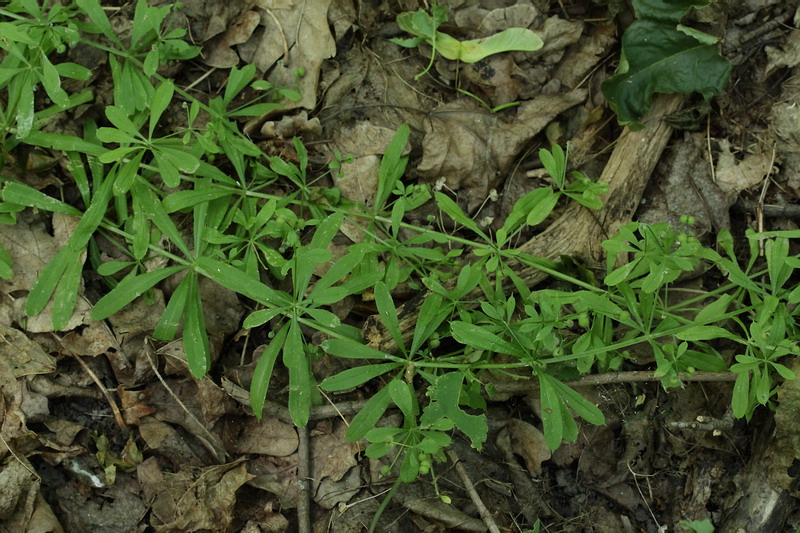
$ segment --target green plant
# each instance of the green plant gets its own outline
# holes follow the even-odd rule
[[[668,2],[645,0],[633,0],[633,6],[637,20],[627,28],[622,38],[622,55],[616,74],[602,83],[602,92],[617,115],[619,123],[635,125],[648,110],[654,93],[700,93],[706,101],[718,93],[727,84],[732,67],[729,61],[718,54],[718,38],[681,24],[681,19],[692,9],[707,5],[711,0],[682,0],[675,2]]]
[[[443,32],[438,31],[439,26],[448,20],[448,7],[434,4],[430,9],[430,14],[423,10],[401,13],[397,18],[398,27],[415,37],[404,39],[390,39],[394,43],[405,48],[414,48],[425,42],[432,47],[431,59],[425,70],[417,76],[417,79],[429,71],[437,53],[448,59],[472,63],[477,62],[491,55],[508,51],[535,51],[543,46],[542,40],[533,32],[526,28],[510,28],[485,38],[465,41],[460,41]]]
[[[759,405],[771,406],[779,380],[795,378],[786,361],[797,354],[800,259],[790,251],[800,232],[748,233],[749,257],[741,261],[729,232],[720,232],[715,249],[704,246],[690,233],[661,224],[628,223],[602,244],[608,258],[602,282],[582,268],[530,256],[513,247],[523,231],[545,222],[559,202],[577,202],[588,209],[600,209],[606,186],[568,169],[569,145],[538,152],[552,183],[521,196],[497,232],[480,227],[449,195],[404,182],[409,126],[401,126],[383,154],[374,200],[367,206],[344,200],[335,188],[325,186],[299,138],[286,145],[294,159],[269,156],[240,132],[237,120],[274,110],[278,97],[295,96],[256,78],[255,67],[231,68],[224,93],[203,104],[157,73],[164,61],[191,56],[196,50],[163,26],[171,9],[136,4],[131,42],[121,42],[96,0],[42,10],[34,0],[20,0],[3,7],[6,57],[0,65],[0,89],[5,97],[3,151],[11,158],[22,145],[63,153],[65,174],[77,192],[69,202],[4,175],[0,223],[13,224],[17,213],[26,207],[79,218],[67,242],[41,272],[26,299],[26,313],[36,315],[51,303],[54,329],[67,328],[79,297],[85,263],[101,275],[109,291],[94,303],[92,318],[105,319],[173,277],[176,286],[152,335],[157,341],[182,337],[189,371],[198,378],[210,371],[212,357],[200,284],[204,277],[246,298],[254,306],[244,321],[244,328],[270,328],[269,340],[255,367],[250,389],[251,408],[261,417],[276,364],[287,370],[289,414],[298,426],[306,425],[320,390],[334,393],[367,386],[375,391],[349,426],[348,439],[366,439],[369,458],[387,458],[384,473],[398,472],[397,484],[434,474],[456,429],[480,449],[489,437],[485,403],[497,376],[537,381],[545,440],[550,449],[577,438],[580,421],[603,425],[603,411],[569,386],[568,382],[588,373],[622,369],[642,345],[652,354],[652,369],[665,388],[680,386],[682,377],[696,371],[731,371],[737,375],[731,402],[735,416],[750,418]],[[40,131],[46,120],[87,96],[60,95],[60,77],[80,71],[66,63],[53,63],[45,54],[80,41],[108,53],[116,103],[106,109],[103,125],[85,119],[81,135]],[[365,344],[357,325],[334,313],[334,303],[360,294],[373,305],[397,348],[382,351]],[[402,329],[396,297],[402,287],[425,291],[411,335]],[[436,6],[431,14],[408,14],[406,21],[431,30],[418,36],[445,54],[447,40],[436,31],[445,13]],[[682,276],[714,267],[721,281],[687,298],[674,299]],[[311,364],[323,354],[348,360],[349,368],[318,383]],[[518,265],[534,266],[559,281],[550,288],[532,290],[518,274]],[[345,222],[364,228],[362,241],[348,246],[334,246],[334,238]],[[408,223],[407,214],[430,201],[438,212],[424,226]],[[39,84],[61,100],[52,107],[20,96]],[[381,427],[381,418],[394,405],[403,416],[402,425]],[[0,277],[13,276],[10,254],[0,249]],[[163,123],[170,110],[184,110],[186,125]],[[101,263],[101,246],[113,246],[118,259]],[[724,358],[720,344],[738,347],[733,362]],[[329,171],[340,172],[347,156],[339,154]],[[324,338],[318,347],[310,340],[310,331]],[[131,97],[142,86],[147,99]],[[86,36],[102,34],[102,44]]]

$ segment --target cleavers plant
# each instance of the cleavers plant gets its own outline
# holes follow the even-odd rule
[[[497,378],[537,380],[544,436],[551,450],[578,437],[577,417],[591,424],[604,424],[603,412],[564,382],[588,373],[615,370],[637,361],[630,349],[646,345],[664,387],[679,387],[682,375],[696,371],[731,371],[737,375],[732,397],[734,415],[749,418],[759,405],[771,405],[779,380],[795,378],[785,360],[797,354],[800,259],[789,250],[800,231],[748,233],[749,258],[741,264],[729,232],[720,232],[715,248],[703,246],[691,233],[660,224],[629,223],[603,244],[608,258],[604,281],[573,276],[562,265],[522,253],[511,246],[523,232],[546,221],[559,206],[575,200],[588,209],[600,209],[606,187],[577,172],[568,173],[568,152],[556,146],[538,153],[555,186],[537,189],[520,198],[497,231],[480,227],[449,195],[403,182],[409,127],[401,126],[382,157],[375,200],[368,206],[348,202],[312,168],[303,142],[294,139],[295,162],[268,155],[240,132],[236,118],[256,116],[275,108],[278,98],[298,96],[257,79],[254,66],[231,69],[224,93],[204,104],[158,73],[165,62],[193,57],[198,49],[183,42],[180,30],[162,30],[171,8],[155,8],[137,1],[130,38],[120,39],[97,0],[81,0],[44,9],[34,0],[14,0],[1,9],[4,59],[0,65],[3,183],[0,223],[13,224],[24,207],[80,218],[66,243],[40,273],[25,302],[28,315],[40,313],[52,302],[53,329],[67,329],[80,294],[85,264],[103,277],[109,291],[92,306],[93,319],[106,319],[172,276],[177,283],[152,337],[162,341],[182,336],[189,371],[198,379],[210,371],[212,359],[200,289],[200,278],[208,278],[254,303],[244,328],[270,328],[269,340],[255,367],[249,393],[252,410],[260,418],[279,359],[289,374],[288,408],[296,425],[305,426],[323,391],[334,393],[364,386],[375,390],[349,427],[348,438],[368,440],[368,457],[389,457],[386,474],[397,464],[399,483],[431,473],[457,428],[479,449],[487,439],[486,396]],[[107,107],[103,126],[85,118],[80,135],[42,130],[57,114],[93,99],[89,89],[68,95],[60,79],[87,80],[91,71],[63,60],[68,47],[78,43],[108,53],[115,105]],[[79,199],[71,204],[13,178],[14,155],[23,144],[60,153]],[[330,306],[350,296],[370,301],[398,348],[383,352],[365,344],[357,327]],[[669,298],[682,276],[715,267],[724,282],[685,300]],[[395,298],[401,285],[424,292],[415,328],[408,341],[401,328]],[[562,282],[559,289],[531,290],[513,269],[518,262],[538,267]],[[351,362],[346,370],[317,382],[311,367],[320,350]],[[334,257],[331,244],[345,222],[362,228],[363,238]],[[423,227],[406,222],[406,214],[431,201],[440,215]],[[99,237],[116,245],[124,260],[101,262]],[[379,426],[386,411],[394,405],[403,416],[402,427]],[[14,276],[10,253],[0,249],[0,277]],[[185,126],[164,124],[168,109],[186,112]],[[731,361],[720,351],[721,344],[737,347]],[[438,40],[435,23],[421,40]],[[53,106],[33,95],[41,85]],[[325,340],[315,347],[309,332],[319,332]],[[261,95],[243,103],[243,95]],[[330,170],[345,171],[339,161]]]

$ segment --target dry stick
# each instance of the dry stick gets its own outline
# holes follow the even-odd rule
[[[298,427],[297,429],[299,438],[298,447],[299,462],[298,467],[298,500],[297,504],[298,528],[299,533],[311,533],[310,508],[311,474],[310,461],[310,452],[308,431],[307,427]]]
[[[493,518],[491,513],[486,507],[476,490],[474,485],[471,481],[467,472],[456,453],[451,450],[447,450],[447,455],[453,463],[458,473],[471,500],[478,510],[481,517],[491,533],[501,533]]]
[[[116,423],[120,429],[124,429],[126,426],[118,406],[108,391],[103,385],[96,374],[93,371],[83,360],[79,355],[73,353],[73,356],[80,364],[98,387],[107,400],[114,415]]]
[[[186,406],[182,400],[178,397],[165,381],[154,362],[150,354],[151,348],[147,343],[143,351],[151,368],[167,392],[193,421],[199,428],[203,432],[210,438],[208,440],[200,437],[199,435],[195,435],[204,447],[213,455],[215,459],[221,463],[226,460],[226,453],[224,449],[218,451],[213,443],[215,438],[211,433]]]
[[[679,109],[686,98],[679,95],[659,95],[654,101],[651,110],[643,121],[645,127],[639,131],[624,130],[617,142],[615,148],[598,181],[608,183],[608,192],[604,197],[605,204],[602,210],[592,211],[575,203],[571,204],[557,220],[543,232],[522,245],[518,251],[542,258],[557,260],[564,256],[591,256],[597,253],[598,243],[615,234],[619,227],[629,222],[639,204],[645,186],[670,138],[672,128],[663,118]],[[370,346],[390,354],[397,349],[397,345],[386,329],[378,315],[372,315],[366,322],[362,331]],[[404,342],[410,342],[417,322],[420,304],[428,293],[422,292],[398,308],[398,317]],[[547,274],[535,268],[512,263],[527,286],[531,287],[547,278]],[[464,297],[464,306],[469,299],[476,302],[483,296],[479,289]],[[452,289],[455,281],[446,283],[445,288]]]

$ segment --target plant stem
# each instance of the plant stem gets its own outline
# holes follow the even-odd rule
[[[379,521],[382,514],[387,507],[393,497],[401,482],[399,475],[398,477],[387,494],[382,501],[373,518],[368,529],[368,533],[374,533],[376,530]]]

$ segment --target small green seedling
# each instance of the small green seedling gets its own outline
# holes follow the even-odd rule
[[[401,13],[397,18],[398,27],[415,37],[406,39],[391,39],[391,42],[407,48],[413,48],[424,42],[430,45],[433,51],[429,65],[417,78],[428,72],[432,65],[437,53],[450,60],[458,60],[467,63],[474,63],[494,54],[510,51],[537,51],[544,44],[537,34],[526,28],[510,28],[485,38],[464,41],[460,41],[443,32],[438,31],[438,27],[448,19],[448,8],[444,6],[432,5],[430,14],[423,10]]]

